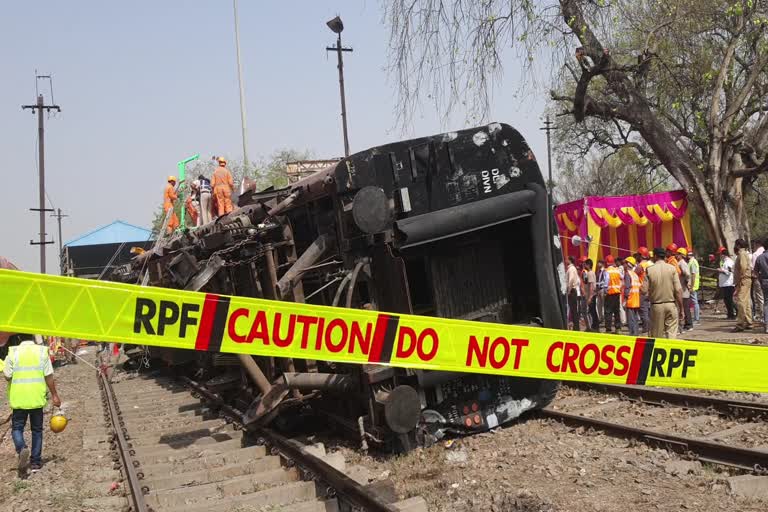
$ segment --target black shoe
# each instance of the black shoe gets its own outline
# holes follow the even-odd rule
[[[36,473],[42,469],[42,464],[34,464],[34,463],[30,465],[31,471],[32,474]]]
[[[738,326],[731,330],[731,332],[736,333],[744,332],[745,329]]]

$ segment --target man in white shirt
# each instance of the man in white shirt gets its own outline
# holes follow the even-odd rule
[[[566,271],[566,293],[568,306],[572,324],[573,324],[573,330],[579,331],[579,319],[578,300],[580,293],[581,283],[578,270],[575,265],[576,259],[572,256],[568,257],[569,262]]]
[[[734,280],[734,261],[728,255],[728,250],[724,247],[720,247],[718,251],[720,257],[720,261],[718,271],[718,286],[723,297],[727,315],[727,319],[732,320],[736,320],[736,312],[733,298],[735,289]]]

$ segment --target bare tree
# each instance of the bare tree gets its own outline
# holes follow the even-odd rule
[[[718,243],[732,245],[735,239],[748,233],[743,197],[745,186],[768,170],[768,107],[764,98],[768,83],[768,9],[764,0],[541,0],[391,0],[386,6],[386,18],[390,27],[392,70],[400,89],[401,120],[422,97],[428,97],[448,111],[462,100],[475,116],[488,113],[489,95],[501,74],[503,50],[511,48],[524,58],[519,67],[530,72],[539,61],[554,63],[552,98],[568,116],[591,132],[601,132],[593,146],[600,149],[631,148],[644,158],[658,161],[687,192]]]

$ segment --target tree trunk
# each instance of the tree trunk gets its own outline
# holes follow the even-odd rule
[[[727,248],[729,252],[733,250],[734,242],[739,238],[747,238],[748,234],[743,203],[741,178],[728,178],[723,185],[722,197],[713,199],[716,206],[717,214],[713,221],[711,216],[705,216],[709,223],[717,243]]]

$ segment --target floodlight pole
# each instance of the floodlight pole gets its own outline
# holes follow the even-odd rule
[[[239,31],[239,21],[237,0],[233,0],[235,37],[239,88],[240,105],[243,154],[244,176],[248,176],[249,162],[247,148],[247,137],[246,112],[244,86],[242,72]]]
[[[343,52],[353,52],[352,48],[342,46],[341,37],[341,33],[343,25],[338,17],[328,23],[329,28],[337,34],[337,41],[335,46],[331,47],[326,47],[326,51],[335,51],[337,56],[341,105],[341,113],[343,128],[343,137],[344,141],[345,157],[350,155],[349,143],[348,136],[347,117],[345,95],[344,77],[343,68]],[[335,21],[338,21],[338,25],[331,26]]]
[[[546,132],[548,165],[548,181],[547,185],[548,197],[548,209],[550,213],[552,212],[554,207],[553,200],[553,185],[552,170],[551,147],[551,136],[550,138],[551,131],[558,128],[552,125],[555,123],[551,121],[549,115],[547,115],[544,124],[545,125],[539,129]]]

